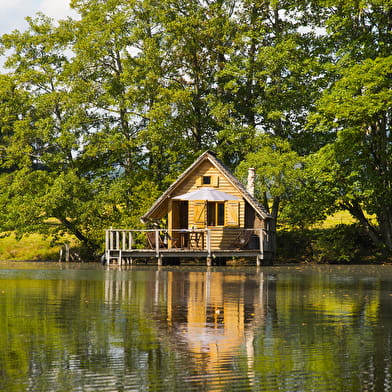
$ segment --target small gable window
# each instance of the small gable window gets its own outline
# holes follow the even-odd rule
[[[203,176],[202,181],[203,185],[211,185],[211,176]]]
[[[196,179],[196,186],[199,187],[205,186],[210,187],[219,187],[219,176],[217,175],[206,175],[202,176],[198,176]]]

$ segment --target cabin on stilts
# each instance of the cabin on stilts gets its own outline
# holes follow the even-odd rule
[[[140,230],[106,229],[106,246],[105,257],[106,263],[115,262],[119,264],[133,263],[138,258],[156,258],[158,265],[162,265],[167,261],[179,260],[189,258],[206,260],[207,265],[224,262],[226,259],[241,258],[247,259],[254,258],[257,265],[271,265],[275,250],[275,226],[273,218],[267,211],[254,197],[254,169],[249,169],[248,185],[246,189],[223,163],[216,158],[211,152],[207,151],[200,156],[158,199],[141,219],[148,229]]]

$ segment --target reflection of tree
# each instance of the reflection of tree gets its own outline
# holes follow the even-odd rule
[[[377,322],[379,300],[377,279],[369,279],[341,274],[336,275],[319,273],[308,274],[305,270],[296,274],[292,272],[277,274],[276,285],[276,318],[271,328],[260,329],[255,340],[255,371],[256,383],[266,386],[272,390],[326,390],[330,389],[344,391],[368,390],[362,377],[365,373],[368,382],[375,370],[368,366],[365,372],[361,373],[365,357],[374,353],[374,327]]]
[[[12,390],[12,385],[27,385],[32,391],[39,384],[55,391],[57,383],[67,390],[75,390],[81,379],[91,388],[104,377],[106,383],[131,387],[136,385],[154,389],[164,388],[171,391],[183,390],[184,385],[201,390],[213,389],[204,377],[205,372],[227,374],[231,368],[229,360],[245,341],[245,329],[255,318],[256,308],[253,304],[254,295],[252,286],[257,287],[260,282],[254,278],[231,274],[198,272],[138,270],[134,271],[101,271],[100,279],[83,279],[83,271],[64,279],[10,280],[4,288],[7,295],[0,299],[0,309],[7,317],[2,320],[0,363],[2,378],[0,382],[1,390]],[[249,301],[244,298],[245,294],[250,295]]]
[[[392,285],[386,278],[344,274],[293,272],[274,268],[272,274],[265,269],[231,273],[229,269],[216,270],[154,269],[137,267],[126,270],[53,272],[53,277],[29,279],[31,273],[1,282],[0,299],[0,390],[9,391],[30,390],[92,390],[102,382],[113,390],[201,390],[310,390],[318,385],[320,390],[382,390],[391,377]]]

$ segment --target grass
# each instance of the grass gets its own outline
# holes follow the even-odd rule
[[[45,238],[41,235],[37,234],[33,234],[25,237],[18,241],[13,235],[6,237],[0,239],[0,261],[8,261],[12,260],[17,261],[29,260],[40,261],[57,261],[59,257],[60,246],[56,246],[52,247],[50,243],[50,238]]]
[[[316,228],[331,228],[336,226],[340,224],[346,224],[348,225],[356,222],[356,221],[348,211],[341,211],[329,216],[322,222],[318,225],[315,225]]]
[[[347,211],[339,211],[334,214],[329,216],[322,222],[313,226],[312,228],[323,228],[327,229],[335,227],[338,225],[343,224],[344,224],[348,225],[359,222]],[[375,218],[369,215],[365,214],[367,218],[368,219],[374,223],[375,219]]]

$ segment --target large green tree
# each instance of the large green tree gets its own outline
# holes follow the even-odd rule
[[[295,151],[303,155],[318,148],[319,143],[310,132],[305,132],[306,117],[320,91],[321,79],[317,77],[321,69],[318,60],[317,35],[311,30],[304,30],[300,28],[304,22],[302,2],[243,1],[236,9],[235,18],[238,22],[238,28],[227,62],[220,73],[221,77],[225,82],[223,97],[218,96],[214,113],[223,128],[218,135],[218,150],[227,162],[235,166],[243,159],[248,152],[258,148],[253,142],[254,135],[266,134],[287,139]]]
[[[105,116],[93,110],[89,103],[96,92],[76,77],[76,61],[71,60],[76,25],[71,21],[64,21],[57,27],[45,16],[41,15],[35,19],[29,19],[29,29],[23,33],[16,31],[2,37],[2,47],[9,52],[6,64],[13,71],[3,78],[8,82],[2,86],[1,112],[5,114],[1,124],[1,160],[2,168],[1,181],[3,190],[0,197],[2,215],[1,226],[3,230],[12,230],[20,234],[34,232],[66,232],[74,235],[91,251],[99,250],[102,234],[102,228],[132,215],[131,211],[121,207],[130,199],[125,197],[116,172],[122,171],[125,166],[120,167],[110,162],[110,154],[114,141],[107,131],[105,144],[102,143],[101,129],[105,128]],[[149,184],[144,195],[154,193],[154,187]],[[135,198],[134,209],[144,202]],[[123,155],[127,151],[123,145]],[[12,88],[11,100],[9,93]]]
[[[325,137],[326,145],[309,159],[311,178],[307,184],[306,192],[308,203],[303,203],[312,206],[308,211],[330,212],[339,209],[348,210],[362,225],[368,232],[374,243],[390,251],[392,247],[391,234],[392,215],[390,210],[391,194],[390,180],[391,152],[390,124],[391,112],[390,85],[391,63],[390,55],[392,46],[391,27],[392,3],[388,1],[371,1],[359,2],[354,0],[337,2],[321,1],[310,2],[310,7],[314,12],[312,22],[324,24],[325,29],[321,39],[323,43],[324,59],[328,59],[323,66],[330,86],[323,91],[323,97],[318,101],[314,114],[310,115],[309,127]],[[316,197],[321,193],[323,197]]]
[[[323,184],[324,191],[330,194],[329,207],[334,206],[347,210],[366,228],[374,242],[392,251],[392,137],[391,133],[392,99],[392,57],[369,59],[348,69],[319,102],[317,115],[312,120],[317,122],[317,131],[337,133],[335,140],[318,152],[315,164],[321,174],[319,182]]]

